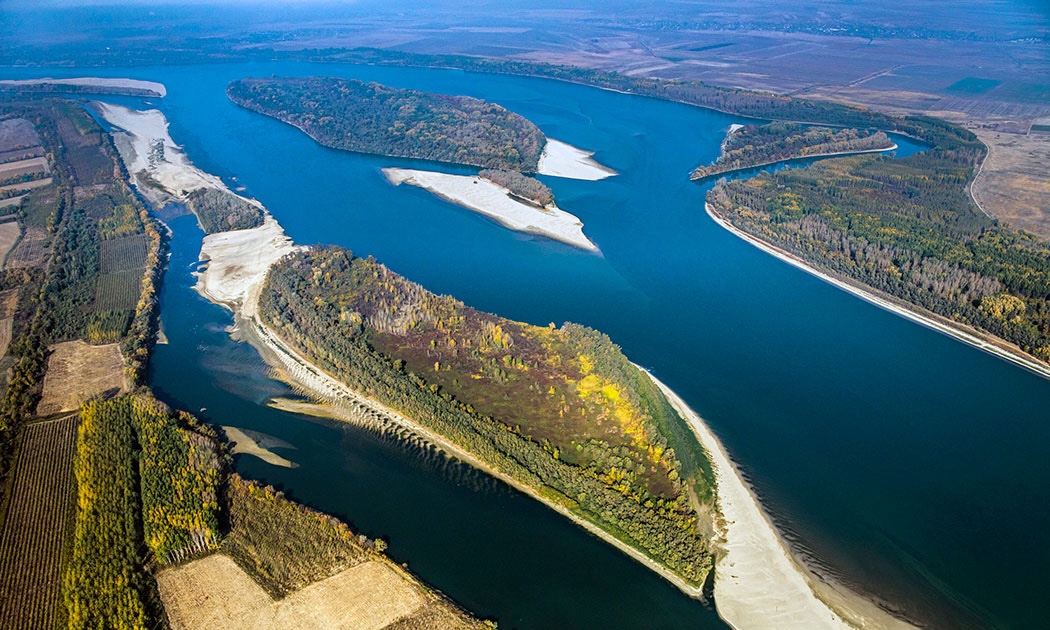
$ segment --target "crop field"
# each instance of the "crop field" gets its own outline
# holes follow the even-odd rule
[[[43,416],[78,409],[86,400],[99,395],[111,395],[125,389],[124,362],[118,343],[94,346],[78,340],[54,344],[44,380],[42,397],[37,409],[37,414]]]
[[[381,560],[370,561],[350,568],[275,601],[242,569],[228,555],[215,554],[162,572],[156,578],[172,629],[181,630],[216,628],[275,629],[343,628],[350,630],[379,630],[415,613],[427,603],[427,596],[405,576]],[[474,627],[463,625],[429,626],[435,628]]]
[[[50,628],[58,627],[63,612],[61,602],[62,556],[71,530],[74,501],[74,481],[72,461],[76,438],[77,417],[73,415],[62,419],[27,425],[22,435],[15,466],[10,502],[0,538],[0,626],[8,630]]]
[[[37,146],[21,149],[15,149],[7,151],[0,151],[0,163],[22,160],[37,157],[42,157],[45,153],[43,147]]]
[[[5,268],[27,268],[41,265],[46,259],[48,252],[46,232],[40,228],[30,227],[16,247],[10,254],[5,264]]]
[[[47,177],[47,178],[26,182],[12,184],[0,187],[0,192],[6,192],[11,191],[18,192],[40,188],[52,184],[52,177]]]
[[[46,173],[50,170],[46,158],[42,157],[37,157],[18,161],[4,163],[0,163],[0,181],[13,177],[30,174]]]
[[[102,274],[144,269],[148,242],[147,236],[143,234],[118,239],[104,240],[100,243],[100,265]]]
[[[17,306],[20,289],[14,288],[9,290],[0,291],[0,318],[6,318],[14,316]]]
[[[6,318],[0,319],[0,357],[5,356],[6,355],[12,339],[13,331],[13,317],[8,317]]]
[[[19,195],[21,196],[11,197],[0,200],[0,209],[11,208],[10,212],[14,212],[16,206],[20,205],[22,201],[27,195]]]
[[[18,149],[36,146],[40,144],[40,139],[33,125],[27,120],[23,118],[17,118],[0,121],[0,151],[5,152]]]
[[[140,297],[143,273],[142,268],[135,270],[113,272],[100,275],[96,287],[96,293],[94,309],[96,313],[115,310],[134,310]]]
[[[16,221],[7,221],[0,223],[0,269],[3,269],[5,261],[8,255],[14,247],[17,241],[21,231]]]

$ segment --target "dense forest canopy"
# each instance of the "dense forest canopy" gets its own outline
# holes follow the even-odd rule
[[[1031,235],[1004,226],[982,213],[973,203],[965,187],[984,148],[961,133],[954,138],[947,136],[927,151],[901,159],[865,156],[827,160],[807,168],[766,173],[751,179],[718,183],[708,197],[713,210],[741,229],[831,271],[863,283],[962,324],[971,325],[1018,345],[1023,351],[1050,362],[1050,245]]]
[[[692,174],[693,179],[708,178],[733,171],[781,161],[830,154],[879,150],[893,147],[894,143],[884,132],[872,129],[839,129],[777,122],[764,125],[746,125],[729,134],[722,146],[722,153],[714,164],[697,168]]]
[[[469,97],[436,94],[341,78],[314,77],[305,78],[244,79],[232,82],[227,89],[228,97],[237,104],[294,125],[325,146],[364,153],[423,159],[464,165],[535,172],[546,141],[542,132],[530,121],[496,104]]]
[[[479,177],[483,178],[508,190],[514,196],[530,203],[545,207],[554,203],[554,195],[550,188],[535,178],[524,175],[520,172],[497,169],[485,169],[479,172]]]
[[[357,258],[342,248],[326,248],[292,254],[271,269],[259,302],[263,321],[310,359],[354,389],[394,409],[471,452],[490,465],[598,525],[694,583],[702,581],[712,563],[705,537],[713,511],[714,481],[707,457],[688,427],[651,382],[605,335],[578,325],[538,327],[476,311],[449,297],[435,295],[369,259]]]

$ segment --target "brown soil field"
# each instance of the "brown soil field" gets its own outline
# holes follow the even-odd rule
[[[6,355],[12,339],[13,329],[13,319],[11,316],[6,318],[0,319],[0,358]]]
[[[383,560],[373,560],[355,566],[300,590],[276,602],[229,557],[223,554],[214,554],[205,558],[160,572],[157,576],[158,587],[172,628],[178,630],[221,628],[282,629],[344,628],[350,630],[379,630],[415,616],[435,602],[417,584]],[[426,618],[439,622],[425,627],[437,629],[475,627],[453,613],[439,610]]]
[[[39,173],[45,173],[49,172],[48,163],[46,157],[35,157],[33,158],[0,164],[0,180],[4,180],[10,178],[26,174]]]
[[[0,208],[4,208],[12,206],[16,206],[20,204],[22,200],[26,195],[19,195],[21,196],[12,197],[0,200]]]
[[[15,191],[21,191],[34,189],[49,185],[52,183],[52,178],[48,177],[46,178],[33,181],[9,185],[0,187],[0,192]]]
[[[96,395],[108,395],[127,390],[123,369],[124,361],[117,343],[93,347],[80,339],[53,345],[44,381],[42,398],[37,408],[37,415],[43,416],[77,409],[85,401]]]
[[[6,318],[13,317],[16,311],[19,294],[20,289],[14,288],[16,289],[9,289],[4,291],[0,291],[0,318]]]
[[[998,132],[990,129],[979,128],[973,130],[990,149],[986,161],[973,187],[974,196],[986,212],[1016,227],[1050,240],[1050,136],[1039,134],[1024,135]]]
[[[58,627],[62,613],[61,598],[62,558],[73,524],[74,493],[73,456],[76,438],[77,417],[72,415],[62,419],[28,425],[22,434],[14,470],[10,502],[0,537],[0,627],[10,630]]]
[[[14,247],[21,233],[20,227],[16,221],[7,221],[0,224],[0,269],[3,269],[5,261],[8,255]]]

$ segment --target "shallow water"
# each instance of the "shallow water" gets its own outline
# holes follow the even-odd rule
[[[674,389],[713,426],[791,543],[815,565],[937,627],[1037,627],[1042,617],[1041,590],[1050,580],[1050,548],[1041,537],[1050,526],[1050,428],[1046,422],[1050,381],[879,309],[758,251],[715,225],[702,210],[705,187],[687,181],[691,168],[714,160],[728,125],[741,119],[691,107],[547,81],[434,70],[281,63],[91,70],[95,73],[163,81],[170,95],[154,102],[171,120],[171,133],[200,168],[222,175],[262,201],[298,243],[336,243],[375,257],[434,291],[452,294],[473,306],[537,324],[572,320],[599,328]],[[229,314],[189,290],[201,236],[191,218],[175,220],[172,262],[162,293],[162,314],[170,345],[157,347],[150,381],[164,399],[217,422],[262,431],[295,445],[296,470],[277,468],[245,455],[235,459],[241,473],[281,486],[294,498],[344,517],[365,534],[389,538],[392,555],[467,607],[508,627],[686,628],[722,626],[714,613],[542,506],[459,464],[391,438],[265,408],[260,403],[283,390],[251,349],[228,339]],[[622,175],[595,183],[546,178],[562,208],[579,216],[603,257],[509,230],[418,189],[390,187],[378,170],[390,166],[468,170],[326,150],[292,127],[230,105],[222,92],[229,79],[274,74],[339,74],[406,87],[484,97],[532,119],[550,136],[589,150]]]

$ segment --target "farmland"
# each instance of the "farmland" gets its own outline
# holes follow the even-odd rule
[[[147,254],[148,243],[146,235],[136,235],[122,238],[102,241],[100,245],[100,270],[102,274],[133,270],[140,270],[144,267]]]
[[[43,393],[37,409],[37,415],[43,416],[77,409],[82,403],[95,396],[102,394],[112,395],[126,388],[123,370],[124,362],[118,344],[92,346],[79,340],[56,344],[52,349],[43,386]]]
[[[76,435],[77,417],[72,415],[61,419],[27,425],[20,440],[17,470],[14,476],[9,507],[0,537],[0,627],[12,630],[56,627],[64,614],[60,596],[61,574],[61,561],[71,530],[74,501],[72,458]]]
[[[135,270],[121,271],[99,275],[95,300],[95,313],[101,314],[113,310],[121,310],[128,311],[133,310],[139,298],[142,269]],[[124,333],[121,329],[119,334]]]
[[[14,247],[20,235],[21,229],[16,221],[4,221],[0,223],[0,269],[3,269],[7,257]]]

